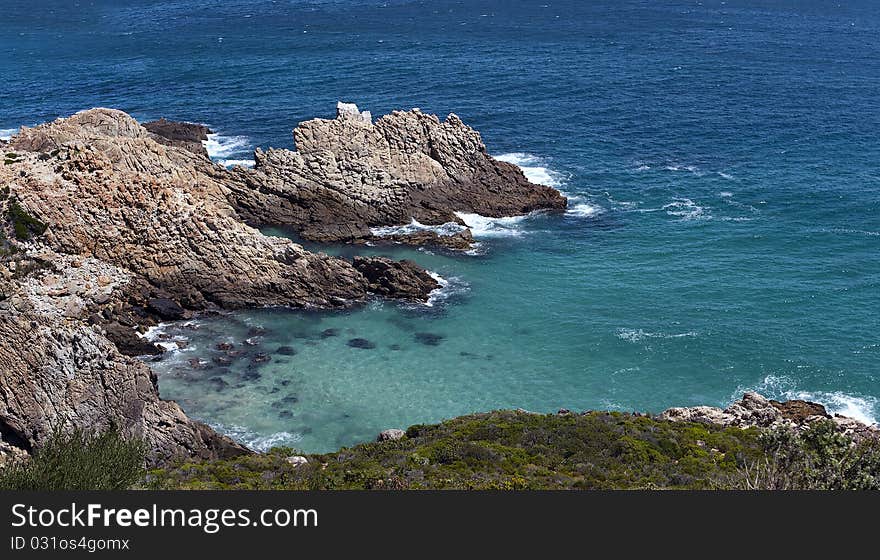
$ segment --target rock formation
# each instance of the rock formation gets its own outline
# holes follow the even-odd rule
[[[520,215],[543,209],[563,209],[568,202],[559,192],[549,187],[530,183],[516,165],[498,161],[489,156],[479,134],[451,113],[444,122],[417,109],[393,112],[374,121],[351,104],[340,104],[334,120],[316,119],[302,123],[293,131],[296,151],[282,149],[256,150],[254,170],[238,169],[234,171],[239,187],[233,186],[232,200],[241,215],[251,223],[291,227],[306,239],[327,242],[368,240],[375,237],[370,228],[410,224],[413,219],[425,225],[464,224],[455,212],[475,213],[489,217]],[[416,243],[432,242],[461,248],[461,236],[427,236],[423,233],[417,236]],[[408,235],[399,235],[396,241],[407,241]]]
[[[424,300],[437,283],[416,265],[377,258],[358,259],[358,269],[346,260],[309,252],[287,239],[268,237],[244,223],[230,201],[240,182],[193,147],[208,129],[160,121],[149,131],[120,110],[95,109],[32,128],[23,127],[5,147],[13,153],[0,168],[0,317],[0,429],[3,457],[37,449],[56,425],[75,425],[92,431],[114,425],[149,442],[151,463],[161,463],[178,456],[219,457],[248,451],[186,416],[176,404],[160,400],[155,378],[146,364],[127,356],[156,351],[137,334],[158,320],[178,319],[203,310],[267,305],[340,307],[361,301],[370,294]]]
[[[725,409],[707,406],[683,407],[670,408],[659,415],[661,419],[678,422],[696,422],[743,428],[757,427],[762,428],[787,427],[800,428],[818,420],[831,418],[840,431],[849,435],[855,439],[860,439],[870,437],[880,439],[880,427],[867,425],[850,418],[837,415],[832,418],[821,404],[798,400],[794,400],[782,402],[769,400],[757,393],[747,392],[739,401],[735,401]]]
[[[209,154],[203,142],[208,140],[208,135],[214,133],[206,126],[201,124],[172,121],[162,118],[156,121],[144,123],[143,127],[153,134],[152,138],[162,144],[183,148],[198,155],[209,158]]]

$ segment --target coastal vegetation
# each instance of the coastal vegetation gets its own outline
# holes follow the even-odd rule
[[[302,454],[291,448],[277,447],[266,453],[246,455],[224,460],[186,461],[163,468],[144,470],[145,447],[142,441],[124,438],[115,428],[101,434],[56,431],[37,453],[0,471],[0,489],[64,490],[145,488],[149,489],[348,490],[464,489],[475,490],[628,489],[802,490],[809,489],[846,490],[880,489],[880,442],[873,439],[856,441],[836,430],[829,420],[816,421],[803,430],[723,427],[710,424],[673,422],[645,415],[605,412],[537,414],[520,411],[497,411],[456,418],[439,424],[411,426],[400,439],[366,443],[324,454]]]

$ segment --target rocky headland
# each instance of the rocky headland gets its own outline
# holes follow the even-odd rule
[[[417,245],[436,244],[458,250],[468,248],[473,240],[459,212],[498,217],[565,208],[566,199],[556,190],[528,182],[518,167],[491,159],[478,133],[451,114],[444,121],[415,109],[393,113],[375,120],[352,105],[340,104],[334,120],[317,119],[300,124],[293,132],[297,150],[256,150],[254,169],[226,168],[211,161],[202,144],[212,132],[203,125],[162,120],[142,125],[120,110],[94,109],[21,131],[2,145],[3,157],[0,173],[0,462],[37,450],[56,427],[73,426],[93,431],[114,427],[148,442],[148,463],[158,466],[180,458],[224,460],[253,452],[187,416],[176,403],[162,400],[148,363],[135,357],[162,351],[141,335],[154,324],[230,309],[260,306],[344,308],[377,296],[425,302],[440,285],[432,275],[414,263],[378,257],[339,258],[309,251],[287,239],[263,235],[256,226],[284,226],[313,241],[356,242],[383,240]],[[798,402],[778,403],[750,394],[724,410],[707,407],[668,410],[659,417],[664,422],[705,423],[725,427],[802,426],[828,415],[820,405]],[[876,429],[845,418],[833,418],[840,430],[859,438],[876,437]],[[397,228],[414,223],[438,228]]]

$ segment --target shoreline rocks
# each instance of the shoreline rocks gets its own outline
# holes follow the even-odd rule
[[[709,406],[677,407],[667,409],[659,415],[660,419],[676,422],[694,422],[736,427],[744,429],[753,427],[762,428],[771,428],[784,427],[801,429],[813,422],[825,419],[832,419],[838,430],[856,439],[871,438],[880,439],[880,426],[870,426],[848,417],[837,415],[832,417],[821,404],[807,401],[795,400],[782,402],[770,400],[757,393],[747,391],[741,399],[732,403],[724,409]]]
[[[367,271],[382,270],[370,280],[345,259],[312,253],[286,239],[265,236],[245,223],[229,199],[237,183],[234,176],[193,148],[211,132],[201,125],[156,121],[151,131],[120,110],[94,109],[31,128],[23,127],[7,144],[17,158],[0,169],[0,227],[4,237],[0,261],[0,361],[5,366],[0,385],[0,432],[5,443],[28,453],[40,446],[55,423],[94,430],[108,427],[111,422],[129,434],[147,440],[149,464],[160,464],[182,456],[213,458],[251,451],[187,417],[177,404],[159,399],[156,377],[145,363],[131,357],[160,351],[140,334],[161,320],[180,320],[199,313],[253,306],[344,307],[364,302],[371,293],[390,297],[423,298],[434,279],[415,265],[373,260]],[[266,353],[252,357],[257,365],[272,360]]]

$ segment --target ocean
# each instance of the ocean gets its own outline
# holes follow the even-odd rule
[[[520,166],[533,181],[557,187],[571,198],[568,212],[493,220],[466,215],[480,244],[470,255],[395,247],[306,246],[345,256],[366,253],[413,259],[445,280],[428,306],[375,300],[342,313],[261,308],[164,327],[165,336],[187,342],[154,364],[162,397],[177,400],[188,413],[259,449],[284,444],[315,453],[374,439],[378,431],[504,407],[549,412],[561,408],[660,411],[669,406],[726,405],[749,389],[777,399],[801,398],[825,403],[829,410],[874,423],[880,415],[880,13],[875,2],[602,0],[586,2],[526,1],[132,1],[28,2],[6,0],[0,25],[0,134],[98,105],[123,109],[142,121],[163,117],[208,123],[217,133],[207,147],[220,164],[249,163],[254,147],[292,147],[291,129],[301,120],[334,116],[336,100],[350,101],[376,115],[414,107],[443,116],[453,111],[481,133],[490,153]],[[192,369],[190,360],[209,362],[221,340],[272,356],[258,368]],[[374,348],[351,347],[352,338],[368,339]]]

